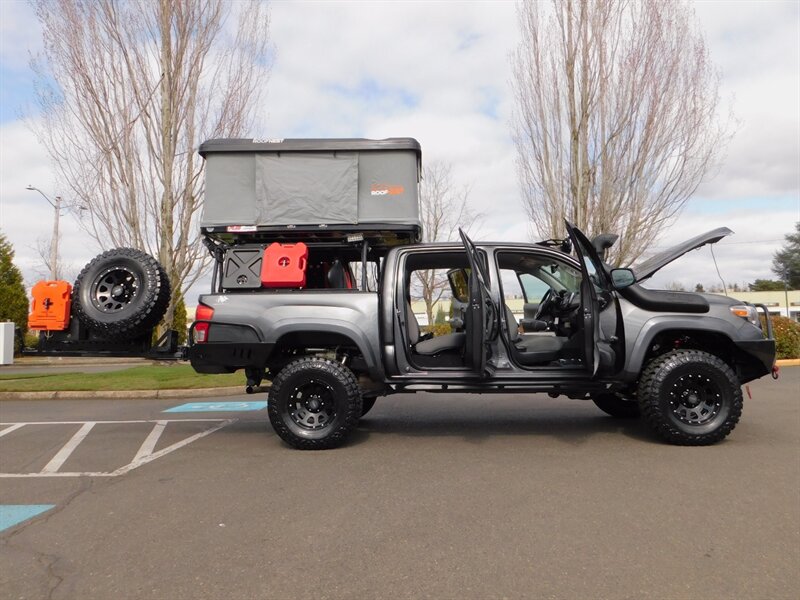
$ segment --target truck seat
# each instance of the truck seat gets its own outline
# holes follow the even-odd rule
[[[467,335],[463,332],[452,333],[427,339],[420,340],[420,332],[418,323],[412,309],[410,302],[406,301],[406,313],[407,329],[411,346],[417,354],[428,356],[432,356],[446,351],[461,350],[464,346]]]
[[[558,359],[561,351],[568,339],[559,336],[534,334],[522,335],[518,333],[518,323],[509,307],[505,305],[505,314],[510,336],[510,340],[515,350],[514,355],[518,362],[527,366],[542,363],[547,363]]]

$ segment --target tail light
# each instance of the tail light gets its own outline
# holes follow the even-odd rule
[[[195,343],[203,343],[207,341],[210,324],[209,322],[213,317],[214,309],[205,305],[199,304],[196,309],[195,318],[194,333],[193,338]]]

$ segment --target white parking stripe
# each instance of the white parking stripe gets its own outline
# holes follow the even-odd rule
[[[135,462],[143,458],[152,454],[155,447],[167,424],[167,421],[158,421],[154,426],[152,430],[137,452],[133,460]]]
[[[216,419],[137,420],[126,421],[64,422],[52,422],[0,423],[0,426],[6,425],[11,426],[0,431],[0,436],[25,425],[80,424],[81,427],[40,473],[0,473],[0,478],[74,477],[117,477],[164,456],[237,421],[234,417],[226,420]],[[130,463],[112,472],[61,472],[60,469],[75,449],[88,434],[96,424],[130,424],[153,423],[154,426]],[[153,451],[168,423],[184,423],[186,422],[202,422],[215,423],[211,427],[153,453]]]
[[[96,422],[86,422],[60,450],[42,470],[41,473],[57,473],[72,453],[85,438],[94,426]]]
[[[236,422],[237,419],[229,419],[221,422],[217,425],[198,433],[149,455],[143,457],[139,459],[135,459],[129,464],[113,472],[113,476],[121,475],[159,458],[191,443],[199,439],[217,431],[230,424]]]
[[[16,423],[0,431],[0,437],[2,437],[24,426],[26,424],[24,423]]]

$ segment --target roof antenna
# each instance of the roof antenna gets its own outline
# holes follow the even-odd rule
[[[727,292],[727,288],[724,280],[720,272],[714,253],[713,248],[713,244],[709,246],[711,253],[715,266],[717,273],[722,283],[723,287],[723,291],[727,297],[728,296]]]

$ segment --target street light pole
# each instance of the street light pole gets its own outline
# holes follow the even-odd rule
[[[59,232],[59,225],[62,197],[57,195],[54,202],[43,192],[39,189],[29,184],[26,189],[39,192],[53,207],[55,211],[54,219],[53,232],[50,247],[50,255],[51,279],[55,281],[58,277],[58,254]]]

